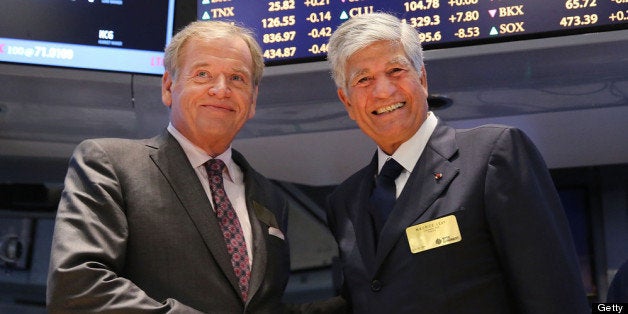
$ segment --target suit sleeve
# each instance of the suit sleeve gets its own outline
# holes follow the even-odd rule
[[[87,141],[80,144],[75,151],[70,161],[63,192],[58,208],[51,251],[51,259],[48,277],[47,304],[49,313],[86,312],[103,312],[166,313],[201,313],[172,299],[161,302],[153,299],[132,282],[122,276],[128,232],[124,208],[124,197],[111,160],[103,149],[95,141]]]
[[[532,143],[522,131],[510,128],[504,131],[496,141],[490,157],[485,184],[486,216],[506,276],[506,280],[522,313],[589,313],[590,311],[585,295],[572,238],[561,203],[546,166],[541,156]]]

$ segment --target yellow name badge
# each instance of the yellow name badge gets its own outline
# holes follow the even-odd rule
[[[409,227],[406,230],[408,240],[410,249],[413,254],[458,242],[462,240],[456,217],[452,215],[447,216]]]

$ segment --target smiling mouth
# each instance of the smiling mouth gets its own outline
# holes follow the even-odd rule
[[[233,111],[235,111],[234,110],[230,108],[225,106],[215,105],[203,105],[203,107],[215,110]]]
[[[371,113],[377,115],[378,115],[395,111],[397,109],[401,108],[405,106],[405,102],[401,102],[387,106],[379,108],[376,110]]]

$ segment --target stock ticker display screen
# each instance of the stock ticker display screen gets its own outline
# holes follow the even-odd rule
[[[441,48],[524,39],[567,35],[587,32],[622,29],[628,27],[628,0],[425,0],[411,1],[389,0],[291,0],[269,1],[231,0],[198,0],[198,20],[220,20],[240,22],[255,31],[268,65],[324,60],[329,36],[341,23],[354,16],[379,11],[394,14],[407,23],[418,29],[425,49]]]
[[[175,0],[0,0],[0,61],[44,65],[153,74],[163,74],[163,50],[172,34]]]

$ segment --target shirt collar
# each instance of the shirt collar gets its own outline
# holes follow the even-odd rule
[[[194,169],[203,166],[209,160],[213,158],[199,147],[193,143],[182,134],[169,122],[167,129],[170,134],[178,141],[191,164]],[[232,182],[239,183],[243,182],[243,175],[239,167],[235,163],[232,158],[232,149],[230,145],[227,150],[214,158],[222,160],[225,164],[227,169],[227,175]]]
[[[404,170],[411,173],[413,169],[425,148],[429,139],[437,125],[438,118],[430,111],[427,115],[426,119],[421,126],[413,136],[405,142],[401,144],[391,157],[378,147],[378,174],[384,164],[388,159],[392,158],[403,166]]]

